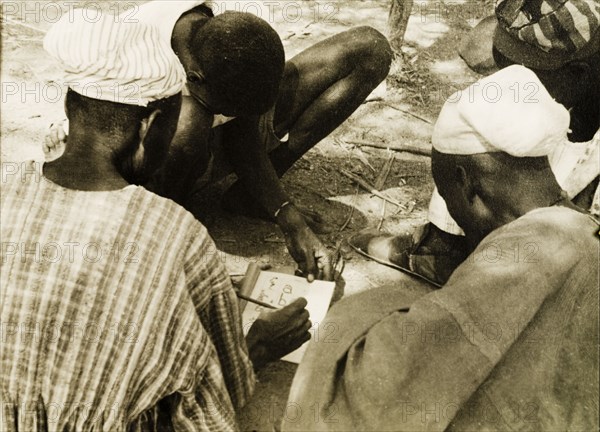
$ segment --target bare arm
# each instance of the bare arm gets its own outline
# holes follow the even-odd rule
[[[284,234],[289,251],[309,281],[319,278],[331,280],[333,276],[332,263],[326,249],[307,225],[304,218],[295,206],[291,203],[291,199],[284,189],[270,160],[266,150],[266,143],[262,141],[259,131],[259,117],[254,116],[237,119],[227,124],[227,138],[224,143],[235,170],[254,200],[270,215],[274,218]]]
[[[179,204],[183,205],[200,174],[206,171],[210,158],[208,146],[209,135],[213,119],[213,115],[209,113],[191,97],[184,97],[176,132],[170,146],[165,162],[153,177],[147,188],[160,195],[172,199]]]

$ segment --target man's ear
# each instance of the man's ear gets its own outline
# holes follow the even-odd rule
[[[142,120],[138,131],[140,140],[139,145],[136,151],[134,156],[133,161],[135,167],[139,167],[144,164],[145,148],[145,142],[149,132],[155,120],[162,111],[159,109],[155,109],[150,115]]]
[[[458,187],[462,194],[466,202],[473,204],[474,201],[477,194],[474,183],[472,181],[466,169],[461,165],[457,165],[455,169],[455,177]]]
[[[155,109],[150,115],[142,120],[140,125],[139,132],[140,141],[142,145],[147,136],[149,130],[157,117],[161,113],[161,109]]]

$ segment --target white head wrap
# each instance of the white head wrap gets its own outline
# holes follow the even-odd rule
[[[432,139],[433,147],[441,153],[463,155],[493,152],[504,152],[517,157],[537,157],[549,155],[557,146],[566,140],[570,119],[568,111],[553,99],[534,73],[523,66],[513,65],[497,72],[452,95],[446,102],[441,111],[434,128]]]

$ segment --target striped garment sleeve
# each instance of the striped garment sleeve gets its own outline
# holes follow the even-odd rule
[[[217,248],[204,227],[200,223],[196,223],[197,228],[188,249],[184,268],[188,289],[203,326],[208,332],[217,351],[223,374],[234,408],[237,410],[246,404],[254,389],[255,379],[252,363],[249,358],[246,344],[242,330],[242,324],[238,301],[225,267],[220,258]]]

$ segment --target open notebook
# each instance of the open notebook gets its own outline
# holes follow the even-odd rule
[[[316,280],[310,283],[304,278],[285,273],[261,270],[255,263],[250,263],[248,267],[240,293],[262,302],[281,308],[290,303],[297,298],[304,297],[308,303],[306,308],[309,312],[311,321],[313,325],[310,331],[312,336],[318,335],[319,325],[325,316],[329,307],[334,292],[335,282],[320,281]],[[241,300],[240,305],[242,312],[243,329],[245,334],[261,312],[271,310],[259,305]],[[282,358],[282,360],[295,363],[300,363],[308,344],[308,342],[293,352]]]

